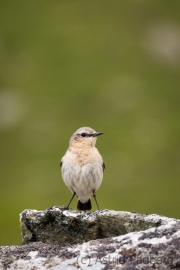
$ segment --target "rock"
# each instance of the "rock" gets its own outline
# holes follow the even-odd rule
[[[80,269],[113,269],[132,270],[139,269],[143,270],[156,269],[180,269],[180,220],[172,219],[155,215],[142,215],[133,213],[110,211],[106,211],[84,214],[86,213],[78,213],[74,211],[67,211],[57,207],[43,211],[37,211],[25,210],[21,215],[21,220],[24,242],[30,242],[22,246],[0,247],[0,269],[39,269],[43,270],[47,269],[56,270],[67,269],[71,270]],[[64,230],[59,229],[57,238],[62,244],[50,244],[39,242],[31,243],[32,239],[38,241],[37,237],[41,238],[45,241],[55,242],[55,228],[57,229],[59,223],[59,228],[63,226]],[[92,237],[99,236],[102,238],[78,244],[73,244],[65,243],[66,239],[70,240],[71,234],[74,242],[77,236],[77,241],[83,242],[89,238],[92,231]],[[120,232],[121,235],[115,237],[111,236]],[[63,237],[61,230],[65,233],[66,237]],[[46,236],[48,231],[50,232],[50,237]],[[42,228],[47,231],[44,235]],[[102,239],[106,235],[111,237]],[[82,228],[82,223],[85,227],[84,231]],[[71,232],[67,229],[74,231],[74,234]],[[80,229],[78,233],[78,223]],[[85,236],[87,231],[88,237]],[[47,213],[51,213],[48,217]],[[118,232],[118,225],[120,228]]]
[[[68,210],[62,207],[56,207],[54,206],[44,211],[30,210],[24,210],[20,215],[20,220],[23,242],[23,244],[27,244],[31,242],[42,242],[52,244],[61,244],[65,243],[74,244],[81,243],[93,240],[105,238],[122,235],[132,232],[142,231],[154,227],[158,227],[172,222],[174,220],[156,215],[145,215],[134,213],[118,211],[106,210],[87,213]]]
[[[23,246],[10,246],[0,247],[0,269],[43,269],[41,270],[50,269],[54,270],[69,269],[121,269],[125,270],[142,269],[180,269],[180,220],[173,219],[156,215],[145,215],[134,213],[107,210],[85,213],[68,210],[62,207],[52,207],[44,211],[30,210],[26,210],[21,213],[20,218],[23,242]]]

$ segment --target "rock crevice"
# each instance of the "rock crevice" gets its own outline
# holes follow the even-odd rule
[[[158,227],[168,222],[173,221],[173,219],[169,219],[155,215],[145,215],[120,211],[112,211],[106,210],[87,213],[68,210],[61,207],[56,207],[54,206],[44,211],[30,210],[24,210],[20,216],[21,230],[22,232],[23,244],[40,241],[46,243],[58,244],[67,242],[73,244],[86,242],[92,240],[111,237],[125,234],[130,232],[141,231],[154,227]]]

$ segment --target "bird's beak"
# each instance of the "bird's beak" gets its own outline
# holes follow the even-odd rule
[[[96,137],[105,133],[101,132],[97,132],[93,134],[93,137]]]

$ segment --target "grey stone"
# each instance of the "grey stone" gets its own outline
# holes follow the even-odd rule
[[[41,242],[54,244],[67,243],[73,244],[86,242],[92,240],[105,238],[115,236],[123,235],[130,232],[138,231],[142,231],[152,227],[158,227],[171,221],[173,219],[169,219],[156,215],[145,215],[134,213],[118,211],[106,210],[87,213],[83,212],[78,212],[55,206],[44,211],[30,210],[24,210],[20,215],[21,233],[22,231],[23,245],[32,242],[42,241]]]
[[[0,247],[0,269],[25,269],[29,270],[34,269],[39,269],[43,270],[47,269],[56,270],[67,269],[71,270],[78,269],[112,269],[133,270],[138,269],[142,270],[157,269],[180,269],[180,220],[173,219],[156,215],[143,215],[135,213],[112,211],[104,211],[88,213],[82,213],[65,209],[58,207],[53,207],[45,211],[25,210],[21,215],[21,224],[23,239],[24,243],[29,243],[21,246],[10,246]],[[56,232],[58,235],[56,240],[55,236]],[[96,240],[90,240],[91,237]],[[45,231],[43,234],[43,227]]]

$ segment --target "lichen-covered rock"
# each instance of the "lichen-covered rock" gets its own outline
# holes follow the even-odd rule
[[[130,232],[138,231],[142,231],[152,227],[158,227],[164,224],[167,224],[174,220],[156,215],[145,215],[134,213],[118,211],[106,210],[87,213],[68,210],[62,207],[56,207],[54,206],[44,211],[30,210],[24,210],[20,215],[21,233],[22,231],[23,244],[27,244],[31,242],[36,242],[40,241],[46,243],[56,244],[67,243],[73,244],[85,242],[92,240],[105,238],[115,236],[123,235]]]
[[[160,270],[165,269],[180,269],[180,221],[166,218],[164,217],[159,217],[158,227],[156,227],[137,232],[131,232],[124,235],[102,239],[98,239],[80,244],[47,244],[40,242],[31,243],[27,245],[20,246],[0,247],[0,269],[6,269],[11,270],[18,269],[24,269],[29,270],[36,269],[47,270],[45,269],[58,270],[62,270],[66,269],[70,270],[81,269],[87,269],[89,270],[100,269],[145,270],[156,269]],[[147,222],[151,222],[155,224],[158,220],[158,216],[154,215],[144,216],[144,218]]]

